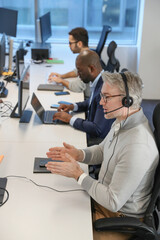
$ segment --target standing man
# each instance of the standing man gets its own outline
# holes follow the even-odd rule
[[[100,104],[103,106],[105,118],[110,119],[116,118],[110,131],[102,143],[82,150],[76,148],[68,144],[64,143],[64,147],[55,147],[50,149],[47,155],[50,158],[65,161],[63,162],[50,162],[46,165],[47,169],[53,173],[73,178],[81,185],[92,198],[94,207],[93,210],[93,221],[100,218],[121,217],[129,216],[139,218],[143,218],[151,198],[153,184],[155,171],[158,163],[159,157],[158,150],[148,121],[143,112],[142,108],[140,107],[142,98],[142,82],[138,75],[128,72],[120,74],[104,72],[102,75],[104,83],[101,92],[101,99]],[[113,232],[94,232],[94,240],[123,240],[129,239],[130,235]],[[98,180],[92,178],[82,170],[78,162],[82,162],[88,164],[97,164],[101,163],[101,167]]]
[[[64,122],[68,123],[75,128],[82,131],[87,133],[87,137],[88,145],[92,145],[94,143],[98,143],[103,140],[108,133],[112,124],[113,120],[107,120],[104,118],[103,107],[99,104],[100,100],[100,96],[101,88],[103,83],[101,75],[102,71],[103,72],[98,54],[96,52],[89,50],[84,50],[77,56],[76,63],[78,74],[81,79],[84,83],[91,83],[90,88],[91,86],[91,94],[90,98],[82,102],[79,102],[75,104],[65,105],[67,104],[61,104],[59,108],[59,112],[54,114],[53,120],[59,119]],[[85,112],[87,116],[86,120],[72,116],[68,113],[69,111],[80,112]]]
[[[55,72],[52,72],[49,77],[49,82],[56,81],[54,82],[60,83],[72,91],[76,92],[80,92],[85,91],[85,97],[89,97],[90,95],[90,91],[89,84],[86,84],[79,78],[70,82],[64,79],[69,78],[73,78],[78,77],[77,69],[75,69],[71,71],[64,74],[60,74]],[[85,28],[77,27],[79,28],[72,29],[69,33],[69,46],[72,52],[75,53],[79,53],[83,51],[84,50],[88,50],[88,33],[86,29]]]

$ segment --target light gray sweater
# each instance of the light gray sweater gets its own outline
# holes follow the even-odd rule
[[[84,92],[84,94],[85,98],[89,98],[90,96],[90,83],[87,83],[87,84],[82,81],[79,77],[76,77],[78,78],[69,81],[69,89],[74,92]],[[72,71],[74,71],[77,76],[78,76],[78,73],[77,69],[76,68]]]
[[[89,176],[86,176],[83,180],[81,185],[89,194],[93,199],[103,206],[111,211],[115,212],[119,211],[128,216],[143,217],[150,200],[155,170],[158,162],[159,156],[158,152],[152,132],[149,126],[148,121],[144,115],[142,108],[140,111],[127,118],[127,120],[121,122],[119,129],[117,131],[117,125],[115,121],[108,135],[100,145],[97,145],[84,149],[86,155],[83,163],[92,164],[102,164],[99,176],[99,181],[95,180]]]
[[[69,81],[69,89],[74,92],[84,92],[84,96],[87,98],[91,97],[90,96],[90,83],[85,84],[78,76],[77,78]]]

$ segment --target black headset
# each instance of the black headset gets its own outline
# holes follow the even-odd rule
[[[122,105],[125,107],[129,108],[133,103],[133,98],[129,96],[129,91],[127,82],[127,78],[125,74],[123,73],[125,72],[121,72],[120,74],[123,80],[125,87],[126,96],[124,97],[123,97],[122,101]]]

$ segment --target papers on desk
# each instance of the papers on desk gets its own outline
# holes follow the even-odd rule
[[[64,61],[63,60],[53,59],[48,59],[47,58],[46,63],[51,64],[64,64]]]

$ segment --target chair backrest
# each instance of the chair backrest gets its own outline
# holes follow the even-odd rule
[[[155,108],[158,103],[160,103],[160,99],[142,99],[142,101],[141,105],[143,109],[143,111],[148,120],[152,130],[153,132],[155,128],[153,124],[153,113]]]
[[[155,139],[156,141],[159,152],[160,152],[160,103],[159,103],[155,106],[153,114],[153,124],[155,129],[154,130]]]
[[[96,50],[95,50],[98,55],[101,56],[101,53],[105,44],[107,37],[110,31],[111,33],[112,29],[110,26],[106,25],[104,25],[102,31],[100,39],[97,46]]]
[[[107,50],[108,60],[107,64],[104,69],[105,70],[110,72],[114,72],[115,69],[118,73],[119,71],[120,65],[119,61],[115,56],[115,51],[117,47],[117,45],[115,41],[111,41],[108,46]]]
[[[159,198],[160,192],[160,160],[159,162],[156,171],[155,176],[154,183],[151,200],[146,212],[145,218],[144,220],[148,225],[153,227],[157,225],[158,228],[159,223],[158,214],[156,213],[157,209],[160,210],[160,196]],[[160,154],[160,103],[158,103],[154,109],[153,114],[153,124],[155,129],[154,130],[154,134],[156,142]],[[155,223],[155,217],[157,221]]]

